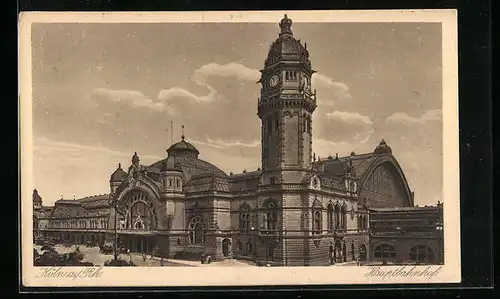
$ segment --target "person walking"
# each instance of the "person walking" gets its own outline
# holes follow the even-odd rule
[[[160,264],[161,267],[165,266],[164,265],[164,261],[163,257],[161,257]]]

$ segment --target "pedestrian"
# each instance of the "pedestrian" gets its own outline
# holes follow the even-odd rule
[[[144,251],[142,255],[143,259],[143,262],[146,262],[146,254]]]
[[[161,267],[165,266],[164,265],[164,261],[163,257],[161,257],[160,264]]]
[[[150,260],[154,260],[154,254],[152,251],[151,254]]]

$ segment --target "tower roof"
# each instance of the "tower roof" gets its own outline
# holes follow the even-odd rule
[[[126,180],[127,178],[127,174],[121,167],[121,163],[119,163],[117,168],[110,177],[110,181],[111,183],[116,182],[122,182]]]
[[[199,151],[192,144],[187,142],[184,135],[182,135],[181,141],[174,144],[167,149],[167,152],[169,156],[174,156],[178,157],[185,156],[191,156],[197,158],[199,154]]]
[[[293,23],[293,21],[285,14],[284,18],[280,21],[279,25],[280,29],[279,37],[275,40],[271,46],[269,51],[268,56],[265,62],[265,67],[268,67],[276,63],[283,61],[296,61],[301,62],[309,68],[311,67],[311,63],[309,59],[309,55],[306,44],[302,45],[301,41],[294,38],[293,33],[291,28]]]

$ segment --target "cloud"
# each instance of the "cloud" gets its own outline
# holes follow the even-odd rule
[[[392,123],[408,125],[420,125],[425,124],[431,121],[442,121],[442,111],[438,109],[434,109],[426,112],[418,118],[412,117],[405,113],[398,112],[393,114],[386,119],[386,123]]]
[[[241,81],[256,82],[260,77],[260,73],[258,70],[249,68],[241,64],[232,62],[227,64],[222,65],[215,63],[210,63],[202,66],[193,73],[192,80],[201,85],[207,84],[207,78],[212,77],[232,77],[236,78]]]
[[[158,94],[158,98],[165,106],[169,105],[169,101],[177,99],[187,99],[195,102],[202,103],[208,103],[212,102],[216,99],[217,93],[214,89],[207,85],[206,86],[209,90],[208,95],[198,96],[184,89],[176,87],[168,89],[161,90]]]
[[[219,77],[225,77],[223,78],[231,77],[244,82],[251,82],[255,83],[258,79],[260,75],[259,70],[251,69],[241,64],[235,62],[222,65],[215,63],[210,63],[202,66],[194,71],[191,80],[198,85],[206,88],[210,92],[206,95],[198,96],[184,89],[176,87],[161,90],[158,94],[158,99],[165,103],[173,99],[187,98],[195,102],[208,103],[214,102],[217,99],[218,93],[216,89],[208,83],[210,78]]]
[[[252,142],[243,142],[239,140],[234,140],[212,139],[207,136],[205,141],[194,139],[190,141],[195,144],[212,147],[214,148],[221,149],[232,147],[243,147],[252,148],[257,147],[261,145],[261,141],[260,140],[256,140]]]
[[[326,113],[326,116],[331,119],[346,123],[352,125],[357,125],[370,126],[373,124],[371,120],[368,116],[362,115],[358,113],[347,112],[341,111],[334,111],[330,113]]]
[[[65,198],[74,196],[82,197],[94,194],[103,194],[109,192],[109,178],[111,174],[117,167],[118,163],[122,163],[122,168],[126,169],[133,154],[133,150],[127,151],[116,150],[97,145],[90,145],[66,142],[45,137],[38,137],[34,139],[34,146],[33,150],[34,158],[34,167],[33,171],[35,187],[39,189],[44,200],[44,204],[51,204],[63,194]],[[148,165],[163,158],[155,155],[138,153],[141,159],[141,164]]]
[[[92,95],[97,97],[106,99],[114,103],[121,104],[129,105],[135,108],[147,108],[156,111],[160,112],[164,111],[168,111],[168,107],[161,102],[155,101],[147,97],[139,91],[131,90],[113,90],[102,88],[97,88],[92,91]]]
[[[360,143],[366,143],[371,137],[374,132],[373,123],[370,117],[354,112],[348,112],[336,110],[332,112],[322,113],[319,111],[313,123],[313,129],[318,138],[326,140],[330,140],[337,143],[342,141]]]
[[[331,78],[323,74],[319,73],[314,73],[312,77],[312,88],[317,90],[317,100],[319,106],[331,106],[339,102],[344,102],[352,99],[348,86],[344,83],[335,81]]]

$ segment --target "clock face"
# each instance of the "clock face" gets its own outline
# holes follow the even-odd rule
[[[279,82],[279,77],[277,75],[273,75],[270,79],[269,81],[269,85],[272,87],[275,87]]]

